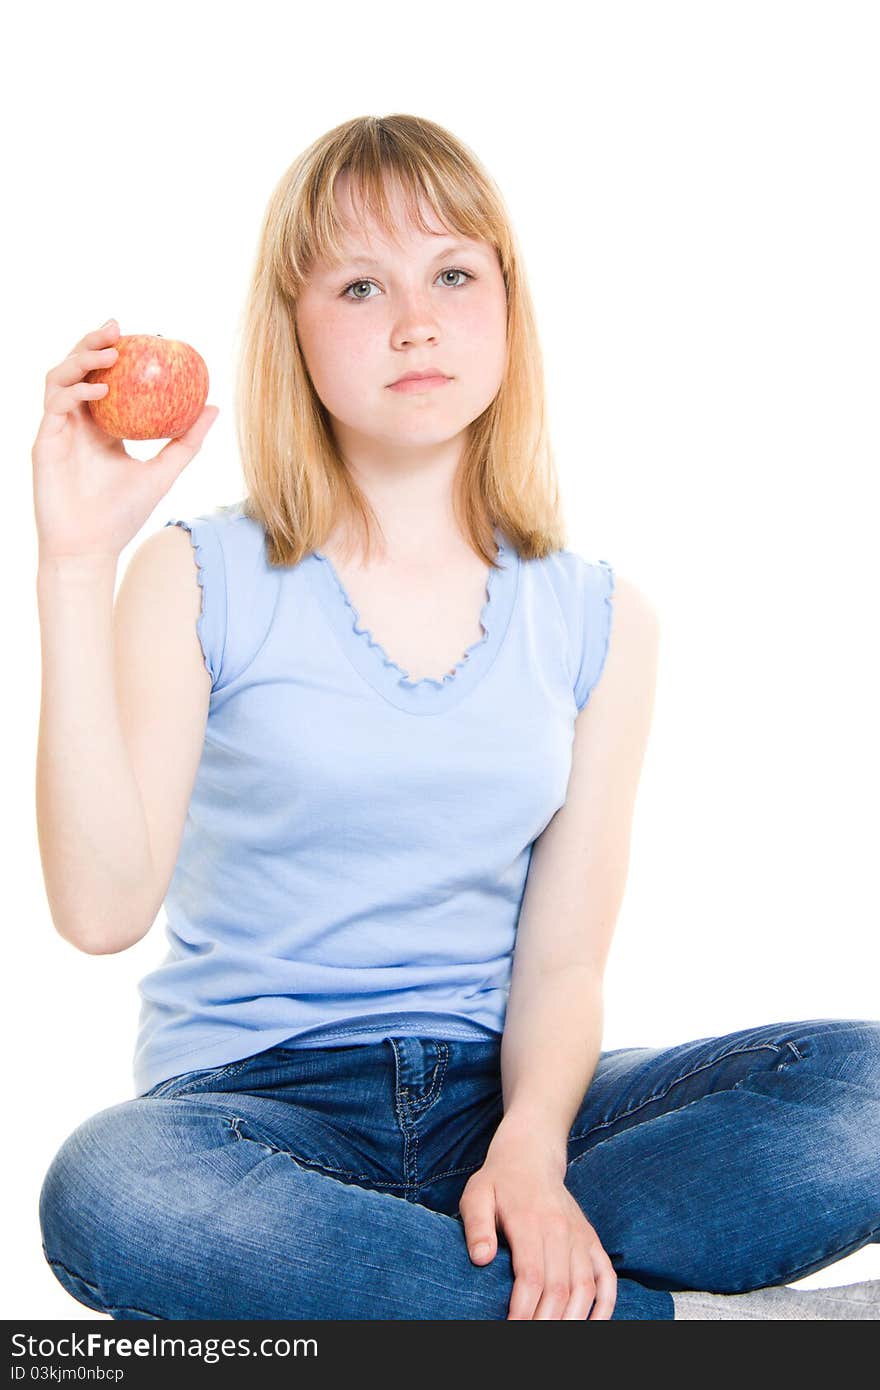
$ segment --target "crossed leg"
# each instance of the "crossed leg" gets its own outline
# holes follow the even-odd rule
[[[70,1135],[52,1161],[39,1197],[44,1253],[59,1280],[80,1302],[114,1317],[268,1319],[504,1319],[507,1315],[514,1276],[509,1249],[502,1240],[492,1264],[478,1268],[469,1259],[460,1221],[451,1213],[309,1169],[277,1146],[261,1127],[259,1096],[209,1092],[200,1095],[129,1100],[90,1117]],[[597,1231],[619,1277],[614,1319],[668,1319],[674,1315],[670,1290],[691,1288],[731,1293],[797,1279],[880,1237],[880,1023],[831,1019],[765,1026],[661,1049],[625,1049],[604,1053],[571,1130],[566,1183]]]

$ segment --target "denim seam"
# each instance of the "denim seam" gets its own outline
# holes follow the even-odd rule
[[[404,1135],[404,1196],[410,1195],[414,1201],[421,1184],[419,1178],[419,1134],[415,1121],[426,1109],[438,1099],[448,1059],[448,1046],[441,1040],[436,1040],[440,1054],[432,1074],[430,1089],[419,1100],[409,1101],[408,1089],[406,1101],[400,1094],[400,1087],[396,1090],[395,1101],[399,1125]],[[392,1041],[392,1045],[397,1054],[396,1044]]]
[[[396,1118],[404,1139],[403,1154],[403,1162],[404,1182],[403,1186],[404,1198],[418,1187],[417,1166],[418,1132],[413,1127],[404,1111],[404,1103],[400,1085],[394,1087],[394,1101]],[[400,1053],[395,1038],[390,1036],[389,1041],[394,1052],[396,1078],[400,1073]],[[414,1149],[413,1162],[414,1181],[410,1174],[410,1148]]]
[[[569,1143],[586,1137],[600,1129],[609,1127],[657,1100],[663,1098],[674,1086],[708,1068],[714,1066],[732,1056],[753,1051],[771,1050],[778,1053],[782,1051],[782,1047],[771,1043],[760,1044],[740,1047],[732,1049],[696,1066],[676,1077],[663,1088],[624,1111],[618,1113],[607,1120],[600,1122],[583,1132],[569,1136]],[[803,1058],[793,1044],[788,1044],[797,1054],[798,1058]],[[586,1155],[581,1155],[571,1162],[577,1162]]]
[[[237,1139],[255,1143],[271,1152],[281,1153],[300,1166],[311,1170],[316,1169],[333,1176],[339,1175],[358,1180],[365,1180],[384,1187],[404,1188],[406,1184],[390,1181],[381,1183],[371,1173],[357,1173],[335,1166],[308,1159],[276,1144],[259,1126],[250,1119],[236,1116],[227,1118],[233,1133]],[[241,1125],[249,1132],[242,1132]]]
[[[414,1196],[419,1187],[418,1164],[419,1131],[407,1121],[408,1127],[408,1134],[412,1142],[412,1176],[410,1176],[410,1170],[407,1165],[404,1170],[404,1175],[407,1181],[405,1193],[410,1193]]]
[[[116,1308],[122,1306],[109,1304],[101,1289],[89,1280],[85,1279],[81,1274],[73,1270],[63,1262],[50,1256],[44,1244],[43,1251],[46,1259],[50,1266],[56,1265],[68,1274],[86,1286],[104,1306],[105,1309]],[[147,1317],[161,1320],[161,1317],[148,1310],[137,1308],[132,1305],[123,1305],[132,1311],[145,1314]]]
[[[437,1100],[439,1096],[446,1070],[449,1051],[447,1044],[439,1040],[435,1040],[440,1050],[440,1056],[432,1074],[430,1089],[419,1099],[410,1103],[410,1108],[413,1112],[425,1109]]]
[[[375,1022],[371,1024],[354,1027],[342,1027],[332,1030],[322,1031],[321,1038],[342,1037],[343,1039],[357,1034],[377,1031]],[[482,1035],[477,1036],[464,1028],[460,1031],[455,1031],[455,1026],[451,1024],[445,1036],[456,1041],[493,1041],[493,1038],[487,1038]],[[402,1037],[416,1036],[425,1037],[425,1033],[413,1034],[403,1034],[397,1033],[393,1035],[387,1034],[377,1041],[390,1040],[391,1036]],[[315,1049],[301,1045],[297,1047],[283,1050],[310,1051]],[[295,1034],[291,1037],[300,1036]]]
[[[480,1163],[472,1164],[457,1168],[450,1169],[440,1173],[434,1174],[428,1179],[419,1184],[420,1189],[428,1188],[435,1183],[447,1178],[465,1173],[471,1173],[483,1166],[482,1160]]]
[[[175,1097],[184,1095],[203,1084],[211,1083],[227,1076],[232,1076],[241,1071],[252,1061],[252,1057],[248,1057],[230,1064],[219,1067],[192,1077],[189,1081],[181,1081],[181,1077],[172,1077],[158,1088],[144,1094],[140,1099],[153,1099],[164,1098],[170,1094]],[[179,1088],[175,1089],[175,1082],[180,1083]]]
[[[794,1270],[787,1273],[783,1278],[783,1282],[787,1283],[791,1280],[807,1276],[861,1248],[865,1245],[871,1243],[880,1237],[880,1226],[875,1226],[869,1230],[868,1234],[833,1250],[820,1255],[818,1268],[815,1260],[806,1262]]]

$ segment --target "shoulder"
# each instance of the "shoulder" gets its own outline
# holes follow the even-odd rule
[[[224,563],[253,562],[265,553],[265,535],[263,527],[244,513],[242,501],[216,507],[212,510],[189,518],[171,517],[164,523],[163,530],[176,527],[189,533],[195,552],[204,551],[206,560],[212,555],[217,558],[222,557]]]
[[[253,601],[256,591],[273,585],[273,570],[266,557],[265,532],[261,524],[244,514],[242,501],[221,506],[190,518],[172,517],[165,522],[160,533],[172,531],[184,532],[188,535],[198,572],[200,586],[211,585],[216,600],[222,598],[223,603],[241,601],[247,606]],[[165,542],[166,547],[175,543]]]
[[[527,567],[533,567],[540,572],[568,613],[584,616],[591,605],[606,604],[609,617],[659,626],[659,613],[647,591],[623,574],[608,560],[588,558],[576,551],[563,548],[540,560],[527,562]]]
[[[190,581],[194,559],[201,606],[198,630],[215,691],[242,674],[259,648],[272,622],[283,572],[270,566],[266,556],[264,527],[243,513],[243,502],[235,502],[189,518],[170,517],[150,542],[171,560],[171,550],[176,550],[173,565],[184,565],[185,544],[159,538],[173,531],[188,537]]]
[[[590,608],[605,603],[610,605],[618,582],[618,577],[614,566],[606,559],[588,558],[574,550],[560,549],[540,559],[526,561],[523,565],[527,581],[536,588],[540,588],[552,596],[568,624],[581,621]]]
[[[659,615],[653,602],[641,587],[627,578],[617,575],[612,606],[613,617],[609,625],[605,650],[585,701],[577,707],[581,710],[597,686],[593,721],[599,720],[598,728],[618,727],[625,732],[627,740],[637,739],[637,730],[649,722],[656,686],[659,655]]]
[[[622,666],[652,666],[659,640],[660,622],[657,607],[645,590],[630,579],[618,574],[615,580],[613,600],[613,616],[609,637],[609,665],[615,661]]]
[[[558,550],[539,560],[526,562],[525,568],[552,596],[560,614],[569,647],[574,695],[578,711],[584,707],[603,673],[612,649],[615,653],[615,665],[624,664],[631,670],[633,662],[652,660],[651,650],[656,644],[660,624],[656,607],[645,590],[618,571],[609,560],[589,557],[568,548]]]
[[[655,604],[645,589],[627,577],[617,573],[615,579],[613,601],[615,620],[615,626],[619,629],[639,628],[643,631],[659,631],[659,613]]]

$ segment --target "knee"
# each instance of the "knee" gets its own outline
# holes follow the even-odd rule
[[[112,1200],[114,1174],[119,1174],[120,1166],[114,1159],[114,1143],[121,1127],[125,1127],[127,1102],[99,1112],[81,1123],[65,1140],[54,1156],[43,1179],[39,1195],[38,1209],[43,1248],[47,1260],[80,1267],[92,1244],[92,1229],[96,1220],[101,1221],[103,1205]]]
[[[843,1079],[849,1079],[868,1088],[880,1100],[880,1021],[872,1020],[861,1020],[854,1025],[855,1030],[848,1058],[843,1059]]]
[[[880,1022],[876,1019],[830,1019],[806,1038],[805,1047],[816,1054],[839,1059],[851,1058],[877,1073],[880,1068]]]
[[[824,1074],[865,1086],[880,1096],[880,1021],[863,1019],[829,1020],[827,1026],[816,1029],[805,1041],[804,1048],[819,1061]]]
[[[859,1027],[863,1032],[866,1046],[872,1050],[875,1057],[880,1061],[880,1020],[864,1020],[859,1023]]]

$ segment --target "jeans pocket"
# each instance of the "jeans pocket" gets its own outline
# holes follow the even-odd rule
[[[160,1082],[143,1094],[142,1099],[176,1097],[209,1090],[217,1083],[226,1078],[232,1077],[244,1070],[253,1059],[250,1056],[231,1063],[225,1063],[213,1068],[199,1069],[180,1074]]]

